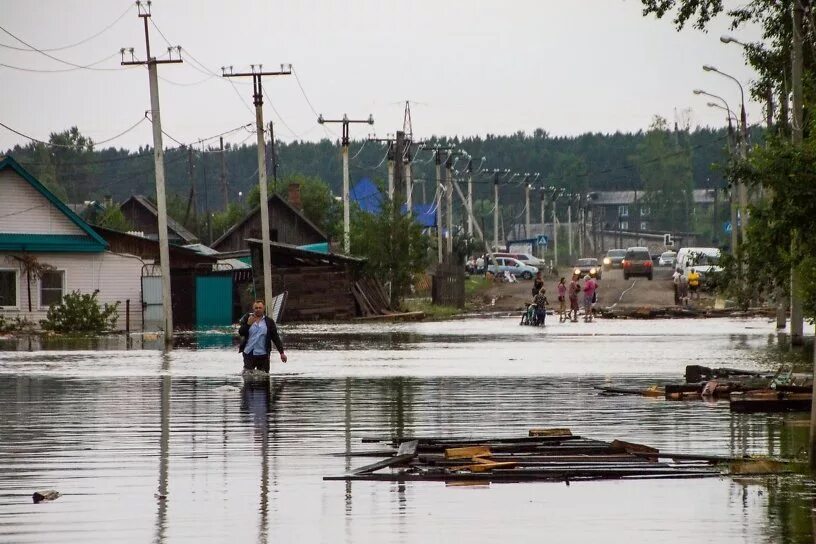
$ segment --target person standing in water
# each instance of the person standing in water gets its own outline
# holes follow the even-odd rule
[[[536,274],[534,278],[534,283],[532,289],[532,296],[535,297],[540,291],[544,285],[544,281],[542,276],[542,272],[539,270]]]
[[[270,357],[271,347],[273,342],[283,364],[288,361],[274,320],[265,314],[265,305],[263,300],[256,300],[253,304],[253,311],[247,314],[240,320],[238,333],[242,338],[238,351],[242,354],[244,371],[260,370],[268,373],[270,369]]]
[[[568,316],[571,314],[571,322],[578,322],[578,317],[579,305],[578,296],[581,291],[581,287],[577,277],[574,276],[569,286],[568,291],[570,305],[570,309]]]
[[[558,285],[557,286],[557,290],[559,306],[559,322],[563,322],[569,318],[565,315],[566,313],[566,309],[567,287],[565,283],[565,278],[561,277]]]

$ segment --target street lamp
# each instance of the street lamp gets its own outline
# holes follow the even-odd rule
[[[728,111],[729,115],[733,115],[736,120],[737,118],[733,112],[727,102],[723,97],[708,92],[700,89],[696,89],[692,91],[696,95],[701,95],[706,96],[717,99],[724,105],[726,110]]]
[[[747,129],[745,105],[744,94],[744,89],[739,80],[732,76],[719,70],[715,67],[710,65],[703,65],[703,70],[705,71],[717,73],[734,81],[739,87],[741,94],[741,109],[740,118],[742,126],[742,134],[745,141],[747,144]]]
[[[720,41],[725,44],[731,43],[735,43],[747,49],[748,45],[744,43],[731,36],[727,35],[723,35],[720,37]]]

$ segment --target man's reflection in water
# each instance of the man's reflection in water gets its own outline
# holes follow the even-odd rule
[[[268,540],[269,488],[270,472],[269,461],[270,429],[274,435],[277,425],[276,406],[282,394],[285,384],[285,380],[251,380],[245,381],[241,391],[241,412],[248,415],[252,420],[255,431],[255,441],[260,444],[261,461],[259,519],[259,532],[258,543],[265,544]]]

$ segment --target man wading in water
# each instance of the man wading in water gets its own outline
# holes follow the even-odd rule
[[[270,356],[271,346],[273,342],[284,364],[288,361],[277,328],[273,319],[265,315],[265,303],[261,300],[256,300],[253,305],[253,312],[244,316],[239,323],[239,329],[238,334],[243,338],[238,351],[243,354],[244,371],[260,370],[268,373],[270,369]]]

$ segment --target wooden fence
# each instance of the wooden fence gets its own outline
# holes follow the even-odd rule
[[[465,298],[465,273],[464,268],[461,264],[448,262],[438,265],[432,281],[432,303],[439,305],[452,306],[458,308],[464,308]]]

